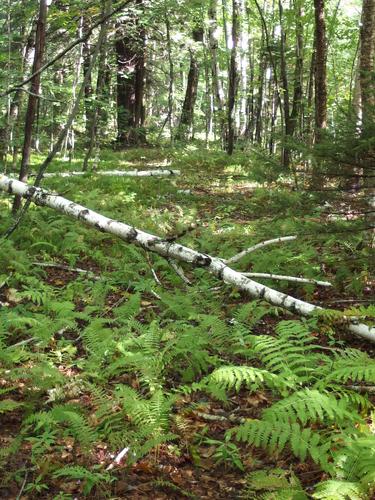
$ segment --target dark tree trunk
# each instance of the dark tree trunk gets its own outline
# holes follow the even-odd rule
[[[25,120],[25,131],[20,170],[19,175],[19,180],[23,182],[27,181],[30,160],[33,129],[38,106],[40,87],[40,72],[31,80],[30,93],[28,99],[28,103]],[[32,73],[38,72],[42,64],[45,46],[46,23],[47,17],[47,0],[40,0],[39,9],[35,40],[35,48],[34,59],[32,69]],[[16,196],[13,205],[13,213],[16,214],[21,205],[21,197]]]
[[[286,57],[286,34],[283,27],[283,9],[281,0],[278,1],[279,12],[279,17],[281,29],[280,40],[280,53],[281,75],[283,103],[284,117],[284,138],[287,142],[291,136],[290,117],[289,83],[288,81]],[[290,149],[288,145],[284,143],[282,153],[282,158],[284,167],[288,167],[290,162]]]
[[[239,39],[240,23],[240,0],[232,0],[232,45],[230,61],[229,74],[228,102],[227,109],[228,120],[227,137],[227,141],[226,148],[229,155],[233,154],[235,142],[235,134],[234,111],[236,99],[238,91],[239,78],[236,58]]]
[[[184,102],[182,107],[181,116],[178,129],[176,136],[176,140],[186,140],[191,135],[194,121],[194,110],[197,97],[199,78],[199,64],[195,46],[190,49],[190,65]],[[193,42],[203,42],[203,28],[198,28],[193,31]]]
[[[145,142],[145,137],[144,133],[141,129],[144,123],[144,106],[145,58],[145,31],[138,17],[134,15],[117,26],[117,40],[115,44],[117,63],[117,125],[118,129],[117,142],[122,146],[126,146]],[[143,0],[136,0],[137,8],[143,8]]]
[[[314,71],[315,93],[315,143],[321,143],[323,136],[323,132],[327,125],[327,70],[326,66],[327,52],[326,30],[325,19],[325,13],[324,8],[325,0],[314,0],[315,26],[314,45],[315,43],[315,66]],[[320,189],[324,187],[325,181],[319,163],[315,159],[313,166],[311,184],[312,188]]]
[[[324,4],[325,0],[314,0],[315,24],[315,126],[316,142],[320,142],[322,135],[322,131],[327,127],[327,69],[326,67],[327,51],[326,30]]]

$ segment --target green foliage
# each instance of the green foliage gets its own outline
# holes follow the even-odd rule
[[[85,495],[89,495],[95,486],[100,483],[108,483],[114,480],[107,472],[98,472],[90,470],[80,466],[66,466],[61,468],[54,473],[54,477],[57,478],[62,477],[68,480],[78,480],[84,482],[83,493]]]
[[[244,499],[259,498],[263,500],[274,500],[278,499],[283,500],[305,500],[308,498],[304,491],[298,479],[293,472],[280,469],[273,469],[269,470],[261,470],[250,473],[246,477],[247,486],[245,487]]]
[[[212,467],[229,467],[236,471],[249,471],[249,447],[259,447],[269,452],[271,459],[289,463],[314,461],[328,480],[314,491],[319,496],[334,480],[340,498],[371,498],[374,482],[371,398],[354,390],[356,385],[374,385],[374,361],[362,350],[341,348],[340,332],[350,316],[370,322],[374,315],[373,307],[358,307],[322,314],[305,321],[295,321],[282,310],[261,301],[250,301],[235,290],[217,284],[203,269],[185,271],[194,284],[187,289],[165,260],[151,254],[146,262],[144,251],[87,228],[49,210],[31,208],[24,223],[33,230],[15,232],[12,241],[6,241],[0,253],[1,275],[0,342],[1,418],[19,428],[0,452],[1,472],[12,469],[12,462],[20,452],[33,464],[26,490],[35,494],[59,480],[80,481],[87,495],[105,497],[106,488],[117,475],[117,467],[105,473],[107,462],[121,450],[128,449],[122,464],[130,466],[140,460],[155,461],[171,440],[182,456],[193,434],[188,410],[207,406],[228,416],[218,423],[207,424],[203,444],[213,447]],[[335,235],[301,236],[305,230],[317,231],[309,216],[316,216],[314,197],[281,187],[275,190],[253,189],[251,197],[236,196],[236,183],[249,167],[246,151],[233,157],[191,149],[166,152],[176,168],[183,168],[186,177],[169,181],[101,178],[89,175],[83,179],[46,180],[47,185],[97,210],[165,237],[197,221],[198,229],[183,236],[181,243],[225,258],[254,243],[281,234],[300,234],[299,241],[248,256],[240,265],[255,271],[269,271],[319,278],[325,265],[333,276],[348,256],[358,256],[352,269],[338,276],[335,285],[349,288],[354,269],[364,283],[369,273],[361,275],[365,252],[357,251],[358,236],[351,234],[339,240]],[[275,470],[249,477],[244,493],[253,498],[305,500],[306,495],[292,472]],[[153,149],[104,154],[101,168],[114,168],[114,162],[138,162],[140,155],[158,163],[161,153]],[[193,193],[188,197],[177,192],[187,181],[202,184],[219,168],[226,177],[209,186],[218,193],[218,198]],[[55,262],[85,268],[101,279],[95,280],[88,275],[38,267],[31,262]],[[312,295],[312,288],[291,284],[277,284],[300,297]],[[106,447],[106,463],[97,468],[93,462],[103,442]],[[253,417],[218,436],[218,429],[228,429],[232,421],[249,414]],[[161,483],[160,487],[180,497],[188,493]],[[73,448],[67,462],[57,459],[67,454],[66,443]],[[331,331],[330,348],[323,341],[326,331]],[[153,268],[163,285],[156,284],[149,267]],[[296,212],[307,215],[302,225],[296,218]],[[64,161],[56,162],[53,168],[66,169]],[[231,412],[240,400],[239,415]],[[254,212],[261,218],[254,222]],[[217,209],[212,217],[213,203]]]

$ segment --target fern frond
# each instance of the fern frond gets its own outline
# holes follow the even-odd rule
[[[335,480],[330,480],[323,482],[318,485],[315,492],[312,496],[316,499],[325,500],[367,500],[368,496],[363,488],[359,483]]]
[[[75,439],[81,443],[84,448],[89,449],[98,438],[95,430],[88,423],[85,417],[72,407],[68,405],[61,406],[57,406],[51,410],[51,415],[55,422],[62,423],[66,423],[68,426],[68,431],[72,434]]]
[[[243,386],[253,390],[265,385],[272,388],[277,388],[281,390],[285,390],[291,384],[280,376],[269,372],[269,371],[247,366],[222,366],[214,371],[213,373],[206,378],[209,385],[216,384],[225,390],[229,390],[233,389],[238,392]]]
[[[307,388],[296,392],[290,396],[275,403],[263,412],[263,418],[268,421],[273,423],[282,422],[301,422],[304,426],[308,422],[314,422],[318,421],[322,422],[329,421],[338,422],[352,419],[355,417],[348,411],[346,402],[343,400],[338,400],[331,394],[327,393],[325,394],[313,389]]]
[[[320,434],[309,428],[302,429],[297,423],[290,424],[286,422],[271,422],[259,420],[250,420],[243,424],[229,431],[229,436],[235,435],[236,440],[241,441],[253,446],[268,449],[272,452],[276,451],[281,452],[288,443],[295,456],[304,461],[308,455],[325,470],[329,470],[328,458],[329,458],[328,452],[330,445],[329,440],[323,440]]]

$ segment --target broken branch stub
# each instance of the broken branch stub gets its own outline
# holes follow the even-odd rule
[[[247,293],[254,298],[264,300],[275,306],[284,308],[301,315],[308,316],[323,308],[298,299],[256,282],[246,277],[241,273],[234,270],[219,258],[201,253],[177,243],[167,241],[126,224],[109,218],[60,196],[52,195],[46,190],[28,185],[22,182],[0,174],[0,189],[10,194],[17,194],[25,198],[29,198],[38,205],[47,206],[65,214],[69,215],[99,230],[119,237],[125,241],[141,247],[146,250],[156,253],[166,258],[188,263],[195,267],[205,268],[219,279]],[[375,329],[366,325],[351,321],[348,325],[351,332],[370,341],[375,343]]]

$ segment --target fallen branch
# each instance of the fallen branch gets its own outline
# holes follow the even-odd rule
[[[91,174],[93,175],[104,176],[132,177],[138,177],[167,176],[180,175],[180,170],[160,169],[156,169],[152,170],[141,170],[123,171],[119,170],[97,171],[90,172],[86,171],[59,172],[56,172],[43,174],[43,178],[64,177],[83,176]]]
[[[167,259],[172,259],[188,263],[195,267],[204,268],[219,279],[247,293],[257,299],[262,299],[277,307],[282,307],[300,315],[309,316],[322,309],[322,308],[280,292],[252,280],[229,267],[222,259],[201,253],[177,243],[167,241],[161,238],[137,229],[134,227],[106,217],[83,206],[75,203],[63,197],[52,195],[46,190],[28,185],[22,182],[0,174],[0,189],[12,195],[16,194],[29,199],[38,205],[47,206],[84,222],[100,231],[115,235],[127,242],[134,244],[144,249],[158,254]],[[349,330],[357,335],[375,343],[375,329],[350,318],[345,318],[348,322]]]
[[[297,236],[287,236],[285,237],[281,237],[261,242],[247,249],[246,249],[232,257],[224,261],[225,263],[230,264],[237,262],[247,255],[257,250],[269,245],[287,241],[297,240]]]
[[[101,278],[93,273],[92,271],[79,268],[74,268],[69,266],[56,263],[34,262],[33,261],[33,265],[46,268],[54,268],[81,274],[85,274],[89,277],[95,280],[100,280]]]
[[[328,287],[332,287],[332,284],[330,282],[320,281],[319,280],[303,278],[290,276],[271,274],[273,273],[260,273],[244,272],[243,275],[247,277],[251,277],[267,279],[271,279],[285,281],[301,283],[314,284],[319,286]]]
[[[176,262],[172,260],[168,260],[169,263],[172,268],[175,272],[181,279],[184,283],[190,286],[192,283],[186,276],[183,270]]]
[[[349,385],[345,387],[347,388],[354,391],[365,394],[375,394],[375,386],[356,385]]]

